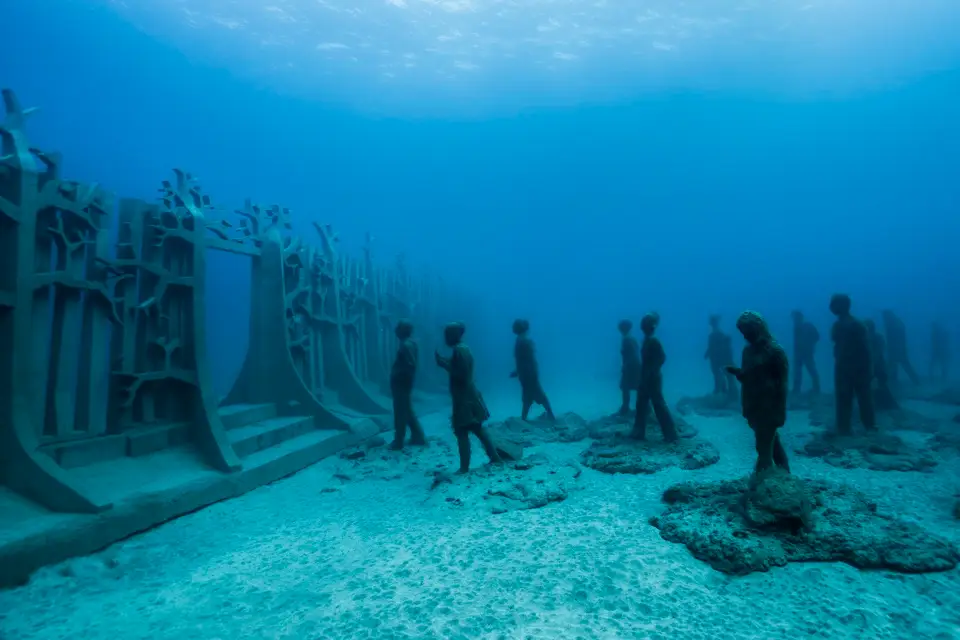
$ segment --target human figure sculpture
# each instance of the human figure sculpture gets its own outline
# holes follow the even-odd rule
[[[635,421],[631,436],[636,439],[646,440],[646,425],[651,407],[661,427],[665,442],[674,442],[678,440],[676,426],[663,395],[662,367],[665,363],[666,356],[661,342],[654,334],[659,324],[659,314],[651,313],[644,316],[641,321],[641,328],[644,338],[641,348],[641,367],[640,384],[638,388]]]
[[[543,389],[539,376],[539,368],[536,356],[535,343],[529,336],[530,323],[524,319],[516,319],[513,324],[512,331],[517,336],[514,351],[516,369],[509,376],[518,379],[522,390],[522,420],[527,420],[530,410],[534,404],[542,405],[550,421],[555,419],[551,405]]]
[[[775,466],[789,473],[790,469],[787,455],[779,437],[779,429],[786,423],[789,368],[787,354],[770,333],[767,323],[761,315],[752,311],[744,311],[735,324],[747,343],[743,350],[740,367],[730,365],[725,368],[740,383],[741,393],[742,415],[754,433],[757,458],[755,473],[763,472]]]
[[[933,322],[931,329],[931,347],[930,368],[929,373],[931,379],[947,380],[949,375],[950,353],[950,334],[940,322]]]
[[[866,329],[870,346],[872,364],[873,380],[877,383],[873,395],[876,410],[886,411],[899,409],[899,405],[889,388],[885,354],[886,348],[884,337],[877,332],[875,321],[867,319],[863,321]]]
[[[820,394],[820,380],[815,360],[816,346],[821,336],[815,326],[805,319],[803,313],[795,309],[791,314],[793,322],[793,386],[792,390],[794,394],[800,394],[802,389],[803,371],[806,370],[811,380],[812,390],[815,394]]]
[[[493,442],[483,425],[490,415],[484,400],[474,381],[474,359],[468,346],[461,341],[467,327],[462,322],[454,322],[447,325],[444,330],[444,338],[446,345],[452,349],[452,355],[448,358],[435,351],[436,364],[448,372],[452,405],[452,426],[457,440],[460,463],[459,473],[464,474],[469,471],[471,456],[470,434],[475,435],[480,441],[491,463],[501,463],[502,460]]]
[[[630,320],[624,319],[619,322],[618,329],[622,337],[620,350],[622,361],[620,384],[622,402],[618,414],[622,417],[630,414],[631,391],[636,391],[640,385],[641,371],[640,346],[636,338],[631,335],[633,324]]]
[[[399,341],[397,352],[391,369],[390,384],[393,406],[395,436],[390,448],[397,451],[403,448],[407,428],[409,427],[411,436],[410,445],[426,445],[424,432],[413,407],[412,398],[415,378],[418,366],[418,344],[412,339],[413,329],[412,323],[406,320],[401,320],[396,324],[395,333]]]
[[[898,373],[901,368],[914,384],[918,384],[920,379],[909,358],[905,323],[890,309],[882,310],[882,316],[887,344],[887,364],[890,381],[895,385],[898,381]]]
[[[736,396],[736,389],[732,379],[726,372],[726,367],[733,364],[732,338],[720,329],[720,316],[715,314],[710,316],[708,321],[711,331],[708,336],[708,344],[703,358],[709,361],[714,381],[714,394],[725,395],[732,398]]]
[[[831,337],[834,344],[835,372],[834,376],[837,431],[843,435],[849,435],[852,431],[852,415],[854,398],[858,404],[861,422],[866,430],[876,430],[875,412],[871,390],[871,381],[873,377],[873,369],[870,346],[866,328],[860,320],[851,315],[852,300],[845,294],[835,294],[830,300],[830,310],[837,318],[832,328]]]

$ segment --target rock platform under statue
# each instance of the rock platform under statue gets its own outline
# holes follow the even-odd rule
[[[518,444],[527,447],[550,442],[576,442],[589,438],[589,423],[577,413],[568,412],[557,416],[556,420],[551,420],[544,415],[525,421],[518,417],[511,417],[501,421],[491,422],[486,425],[487,430],[498,437]]]
[[[927,471],[936,466],[938,462],[933,449],[926,445],[912,444],[897,436],[880,431],[874,432],[864,432],[859,426],[852,435],[841,435],[831,431],[817,431],[806,444],[797,450],[799,454],[820,459],[833,466],[846,469],[861,468],[877,471]]]
[[[513,511],[535,509],[566,500],[570,493],[578,489],[582,469],[573,461],[557,461],[540,454],[535,454],[524,459],[475,469],[464,475],[441,471],[434,474],[426,504],[459,509],[468,508],[481,509],[497,514]]]
[[[603,441],[629,434],[633,427],[634,421],[634,416],[632,412],[628,415],[615,414],[599,418],[588,423],[588,435],[591,439]],[[698,429],[681,415],[673,414],[676,429],[681,440],[695,438],[698,434]],[[662,439],[662,433],[659,423],[651,411],[646,433],[648,438]]]
[[[725,417],[738,416],[742,413],[739,394],[732,396],[721,394],[711,394],[700,396],[684,396],[677,402],[677,412],[682,415],[696,414],[705,417]]]
[[[663,440],[662,432],[658,425],[648,425],[645,440],[638,440],[629,436],[633,421],[627,423],[611,418],[603,420],[603,428],[595,430],[596,436],[594,442],[582,454],[583,465],[599,471],[611,474],[653,474],[670,467],[677,467],[687,470],[701,469],[719,462],[719,451],[710,443],[693,437],[696,433],[687,423],[678,421],[677,427],[681,437],[676,442],[668,443]]]
[[[925,416],[915,411],[901,408],[893,410],[876,412],[876,426],[881,431],[914,431],[926,433],[936,433],[941,428],[941,421]],[[836,423],[834,405],[829,405],[820,405],[811,410],[809,416],[809,421],[812,426],[824,426],[833,431]],[[860,428],[858,409],[854,402],[854,429]]]
[[[877,506],[858,491],[846,485],[810,480],[773,470],[757,478],[705,483],[681,483],[664,492],[665,511],[650,520],[665,540],[685,545],[694,556],[721,572],[738,575],[767,570],[793,562],[844,562],[860,569],[882,569],[906,573],[946,572],[957,566],[960,554],[954,545],[914,524],[879,512]]]
[[[328,486],[320,490],[324,493],[336,492],[344,484],[369,478],[387,481],[399,481],[413,477],[422,478],[428,493],[426,503],[460,509],[480,509],[497,514],[512,511],[538,508],[564,500],[578,487],[582,468],[572,461],[559,461],[540,454],[524,457],[522,447],[491,434],[505,463],[491,466],[478,440],[471,438],[473,464],[469,473],[462,475],[455,473],[459,460],[456,448],[445,440],[429,437],[427,446],[407,446],[401,451],[390,451],[382,438],[376,438],[340,453],[341,463],[333,474]]]
[[[526,447],[552,442],[577,442],[587,439],[600,440],[610,438],[621,432],[629,432],[633,424],[633,414],[625,416],[615,414],[588,421],[576,413],[569,412],[558,416],[555,421],[542,416],[525,421],[515,416],[502,421],[488,423],[487,430],[498,438]],[[697,429],[680,415],[673,415],[680,438],[691,438],[697,435]],[[651,413],[648,431],[652,430],[656,435],[661,432],[655,416]]]

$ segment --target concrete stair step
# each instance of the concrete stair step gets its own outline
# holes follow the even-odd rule
[[[293,417],[277,417],[269,418],[247,426],[235,428],[228,431],[228,436],[236,454],[241,458],[245,458],[253,454],[275,446],[314,430],[314,422],[311,416],[303,417],[295,416]]]
[[[219,415],[223,424],[226,429],[232,429],[244,427],[266,420],[276,417],[277,413],[277,407],[273,404],[268,403],[264,404],[238,404],[223,406],[218,409]]]

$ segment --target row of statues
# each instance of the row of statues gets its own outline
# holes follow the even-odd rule
[[[788,355],[771,333],[767,322],[756,312],[744,311],[735,324],[746,342],[739,366],[735,366],[731,338],[720,329],[720,316],[709,317],[710,331],[704,359],[709,361],[714,380],[714,393],[740,399],[742,415],[755,434],[758,472],[775,466],[789,472],[788,458],[777,431],[786,421],[790,371]],[[897,407],[888,385],[899,367],[912,379],[918,379],[907,355],[905,325],[891,310],[882,312],[888,340],[879,334],[872,320],[861,321],[851,314],[852,299],[844,293],[832,296],[829,307],[836,319],[830,333],[834,347],[836,424],[839,434],[851,434],[854,403],[859,409],[860,420],[866,430],[876,430],[875,400],[881,410]],[[626,417],[630,414],[631,393],[636,393],[632,438],[644,441],[651,410],[655,416],[666,442],[676,442],[680,437],[663,393],[662,369],[667,355],[656,333],[661,319],[657,313],[649,313],[641,319],[642,344],[632,334],[633,322],[620,320],[622,370],[620,379],[621,401],[619,415]],[[468,472],[471,458],[470,434],[477,436],[492,464],[502,462],[496,447],[483,425],[491,416],[474,380],[474,357],[463,339],[466,326],[456,321],[445,326],[444,339],[452,354],[448,357],[435,352],[435,363],[448,372],[453,411],[452,422],[460,457],[460,473]],[[395,434],[391,449],[400,450],[407,444],[423,447],[427,441],[413,407],[412,395],[419,357],[411,323],[403,319],[395,327],[399,345],[391,373]],[[514,320],[516,369],[509,375],[521,383],[522,419],[527,420],[534,404],[543,406],[547,420],[556,418],[540,380],[539,368],[528,320]],[[794,311],[793,393],[800,393],[804,370],[809,375],[814,393],[820,392],[820,381],[814,358],[820,333],[799,311]],[[934,326],[935,369],[946,375],[949,349],[948,336],[939,324]],[[408,428],[411,438],[405,442]]]

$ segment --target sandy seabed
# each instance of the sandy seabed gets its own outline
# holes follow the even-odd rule
[[[439,509],[426,503],[432,480],[422,472],[334,481],[345,462],[335,456],[282,481],[177,520],[96,554],[44,569],[25,587],[0,593],[0,637],[4,640],[263,639],[658,639],[671,640],[811,638],[872,638],[945,640],[960,637],[960,571],[914,576],[883,572],[864,572],[843,564],[797,564],[740,578],[724,575],[692,557],[684,546],[665,542],[647,519],[661,511],[660,497],[666,487],[684,480],[711,480],[741,477],[755,462],[751,434],[739,419],[695,419],[701,435],[720,449],[720,463],[694,472],[673,468],[651,476],[607,475],[586,469],[568,500],[537,509],[494,515],[482,508]],[[960,484],[960,463],[947,458],[931,473],[888,473],[837,469],[814,459],[793,456],[794,473],[849,482],[878,502],[881,509],[921,523],[929,530],[960,544],[960,524],[951,517],[952,498]],[[556,396],[558,408],[594,418],[611,407],[593,397]],[[538,447],[551,457],[575,460],[590,441]],[[426,418],[427,433],[453,441],[444,415]],[[799,415],[783,430],[787,443],[810,430]],[[517,412],[518,406],[492,406],[497,417]],[[474,467],[486,461],[476,443]]]

